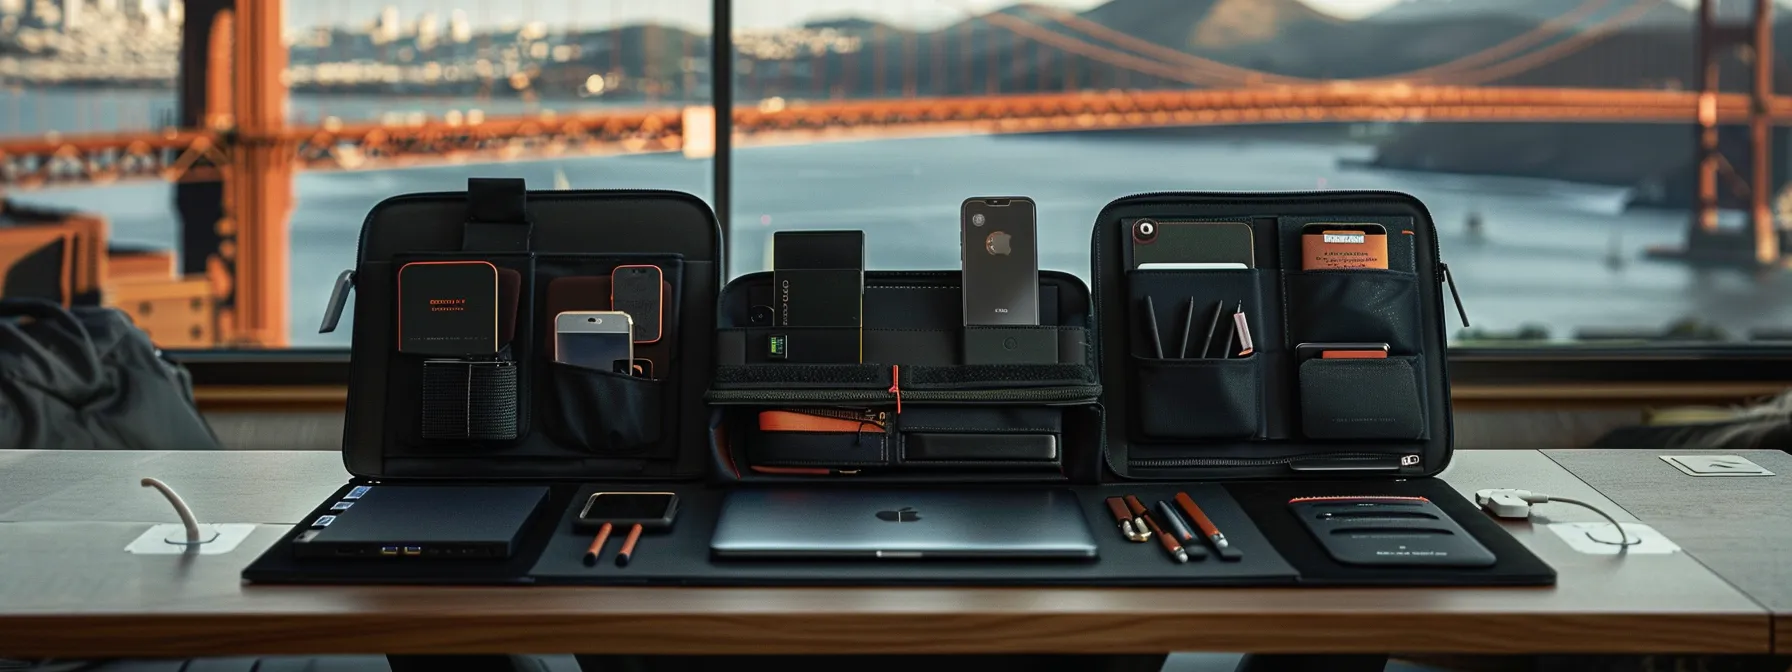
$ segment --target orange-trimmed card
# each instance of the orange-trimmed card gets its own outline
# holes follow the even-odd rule
[[[1314,223],[1302,228],[1302,270],[1389,269],[1386,227],[1376,224]]]

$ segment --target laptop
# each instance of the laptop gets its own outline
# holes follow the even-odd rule
[[[547,486],[421,486],[375,485],[355,487],[331,505],[329,512],[307,522],[310,527],[294,537],[292,546],[295,556],[303,558],[409,558],[506,559],[512,555],[524,530],[550,492]]]
[[[1098,547],[1074,492],[1060,489],[974,492],[942,491],[746,489],[728,492],[710,549],[717,558],[1056,559],[1094,560]]]

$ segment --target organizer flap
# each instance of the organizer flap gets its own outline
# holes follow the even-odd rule
[[[524,191],[521,180],[474,178],[465,192],[416,193],[392,197],[372,208],[363,224],[358,249],[351,363],[343,452],[347,471],[363,478],[393,480],[638,478],[660,480],[699,477],[707,464],[707,434],[697,419],[706,414],[702,397],[714,370],[713,339],[723,253],[719,224],[704,200],[686,193],[650,190]],[[617,372],[559,361],[556,316],[563,311],[614,311],[630,305],[630,318],[656,327],[618,335],[605,343],[622,343],[633,352],[633,362],[615,361]],[[447,274],[416,270],[429,266],[464,266],[466,286],[446,293],[435,286]],[[496,305],[495,338],[482,331],[488,305]],[[495,274],[495,301],[486,301],[485,267]],[[639,268],[627,284],[611,282],[618,269]]]
[[[1093,225],[1092,284],[1096,326],[1090,330],[1107,411],[1105,463],[1118,476],[1144,479],[1381,478],[1430,476],[1447,466],[1452,443],[1443,265],[1432,218],[1420,200],[1396,192],[1340,191],[1332,192],[1160,192],[1123,197],[1104,206]],[[1250,340],[1233,337],[1242,325]]]

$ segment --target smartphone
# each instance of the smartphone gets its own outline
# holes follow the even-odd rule
[[[663,322],[662,316],[663,274],[659,267],[652,265],[624,265],[613,269],[611,276],[611,310],[629,314],[632,324],[633,342],[639,344],[650,344],[660,341]]]
[[[1253,230],[1248,223],[1240,221],[1167,221],[1145,218],[1132,221],[1130,225],[1131,258],[1129,268],[1145,270],[1159,269],[1178,270],[1192,266],[1203,270],[1244,267],[1255,268]]]
[[[613,311],[567,311],[556,314],[554,361],[587,368],[632,375],[633,347],[631,320],[629,314]]]
[[[1035,203],[1026,197],[986,197],[966,199],[961,206],[961,255],[964,322],[966,326],[1035,326],[1039,324],[1039,273]]]
[[[679,500],[674,492],[599,492],[589,496],[574,524],[581,529],[595,529],[606,523],[618,526],[642,525],[644,529],[663,529],[671,526],[678,511]]]
[[[1385,359],[1388,355],[1390,348],[1388,343],[1299,343],[1295,348],[1298,362],[1316,358],[1331,359]]]

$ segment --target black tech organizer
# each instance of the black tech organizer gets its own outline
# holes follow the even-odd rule
[[[344,461],[355,479],[306,519],[322,516],[354,486],[425,487],[435,483],[550,482],[553,489],[510,560],[369,559],[297,560],[290,550],[300,524],[243,573],[254,582],[615,585],[1481,585],[1551,584],[1553,572],[1433,474],[1444,467],[1451,447],[1440,284],[1419,279],[1442,278],[1429,217],[1415,200],[1396,194],[1157,194],[1123,198],[1104,209],[1095,225],[1094,294],[1072,275],[1041,273],[1041,327],[965,330],[957,272],[867,272],[862,365],[774,360],[767,339],[783,335],[792,354],[810,346],[836,351],[860,337],[857,330],[772,327],[771,273],[748,274],[722,286],[720,232],[707,206],[688,194],[644,191],[522,192],[520,181],[474,180],[468,192],[399,196],[376,207],[363,227]],[[765,487],[1067,487],[1076,492],[1101,548],[1096,563],[792,562],[713,560],[707,546],[727,488]],[[394,348],[394,273],[408,259],[486,259],[520,277],[514,329],[501,356],[515,374],[515,439],[453,441],[422,437],[424,365]],[[1428,496],[1500,558],[1492,568],[1449,570],[1348,567],[1333,562],[1287,510],[1290,497],[1351,494]],[[1388,340],[1397,356],[1368,375],[1384,380],[1409,370],[1425,430],[1400,440],[1307,438],[1298,423],[1299,373],[1288,358],[1296,340]],[[655,361],[657,381],[588,371],[551,362],[552,314],[609,307],[556,290],[624,264],[659,264],[666,277],[664,338],[636,352]],[[1246,300],[1259,351],[1253,358],[1210,363],[1138,361],[1133,304],[1145,294]],[[1131,218],[1248,220],[1256,233],[1258,269],[1204,273],[1200,280],[1124,271],[1121,256]],[[1188,492],[1224,531],[1244,560],[1172,563],[1156,544],[1122,540],[1102,500],[1124,494],[1165,501],[1179,491]],[[579,504],[601,489],[679,492],[682,512],[672,530],[646,533],[629,568],[579,562],[591,535],[571,529]],[[1411,234],[1411,250],[1392,252],[1403,270],[1340,278],[1289,271],[1281,260],[1297,258],[1299,221],[1376,221]],[[848,421],[851,431],[794,431],[762,424],[762,410]],[[1027,351],[1014,362],[968,363],[992,343]],[[1361,385],[1361,375],[1340,369],[1315,373],[1312,385]],[[1319,311],[1314,319],[1288,319],[1296,308]],[[1053,436],[1053,447],[1009,438]]]

